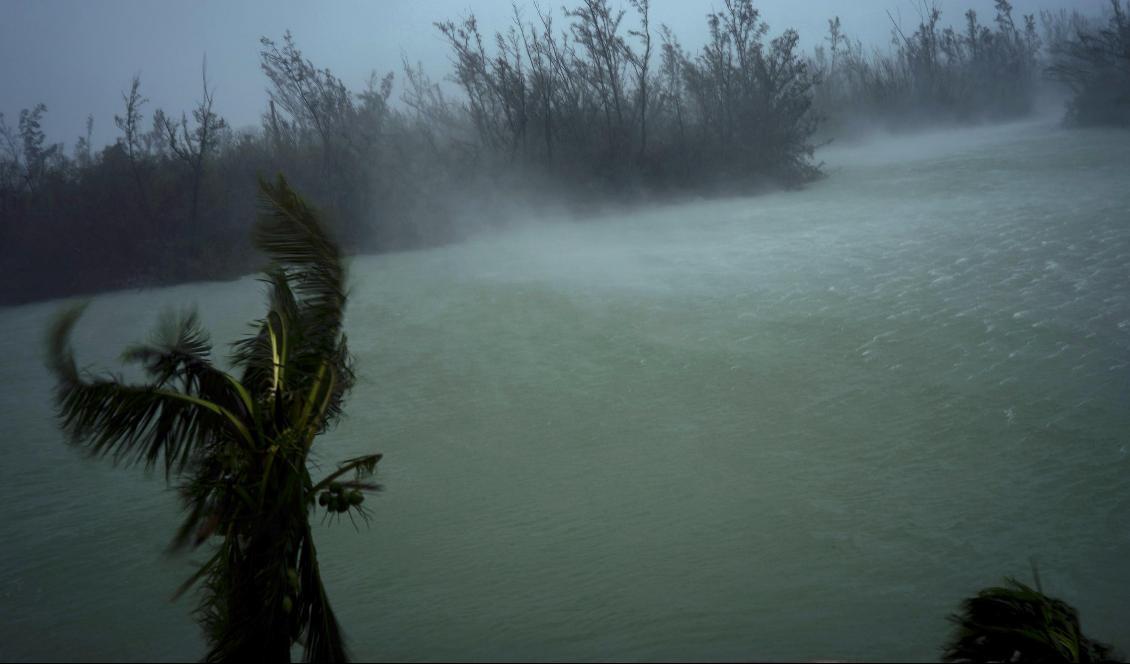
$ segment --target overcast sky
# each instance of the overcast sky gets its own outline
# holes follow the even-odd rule
[[[87,114],[94,114],[96,145],[116,139],[113,116],[121,111],[121,95],[134,73],[141,73],[143,95],[151,100],[144,110],[147,122],[154,107],[178,114],[199,98],[201,60],[206,55],[217,110],[236,128],[257,124],[266,99],[265,80],[258,67],[259,37],[279,38],[290,28],[301,50],[319,67],[328,67],[352,86],[360,87],[371,71],[398,69],[402,54],[423,64],[434,80],[447,76],[447,51],[432,22],[457,17],[473,8],[485,33],[504,28],[512,12],[510,0],[407,0],[304,2],[289,0],[187,1],[129,0],[0,0],[0,111],[13,126],[19,110],[43,101],[48,107],[46,129],[51,140],[67,142],[68,151],[82,131]],[[839,14],[848,34],[885,48],[890,32],[888,10],[910,28],[917,22],[916,2],[909,0],[764,0],[756,3],[775,35],[787,27],[796,27],[809,48],[825,35],[828,17]],[[653,22],[669,24],[687,49],[697,49],[705,37],[704,15],[721,0],[653,0]],[[1074,7],[1092,13],[1106,5],[1109,0],[1013,0],[1016,14],[1033,13],[1043,8]],[[988,22],[992,17],[992,0],[937,0],[945,21],[960,22],[964,9],[972,7]],[[554,7],[561,28],[560,1],[542,0],[542,7]],[[521,0],[527,15],[533,17],[532,5]]]

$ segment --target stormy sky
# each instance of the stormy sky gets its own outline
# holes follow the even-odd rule
[[[279,38],[289,28],[301,49],[318,67],[328,67],[352,86],[361,86],[371,71],[399,70],[402,56],[422,64],[432,77],[440,80],[449,72],[447,51],[432,23],[474,10],[485,33],[505,27],[513,11],[510,0],[388,0],[368,2],[353,0],[324,3],[271,0],[160,2],[145,0],[5,0],[0,29],[0,110],[13,125],[19,110],[43,101],[49,107],[45,128],[51,140],[73,145],[89,113],[94,115],[94,143],[99,146],[116,138],[112,115],[121,112],[121,94],[135,73],[141,74],[146,118],[158,106],[174,113],[190,109],[200,92],[201,61],[207,56],[209,78],[215,90],[216,109],[237,129],[257,124],[266,98],[264,79],[258,67],[259,37]],[[885,49],[891,29],[888,10],[908,28],[913,28],[923,4],[906,0],[764,0],[757,2],[774,35],[788,27],[797,28],[808,48],[824,37],[828,17],[840,15],[848,34]],[[705,37],[704,15],[721,1],[653,0],[653,21],[671,26],[687,49],[696,49]],[[1069,6],[1089,12],[1099,12],[1107,0],[1014,0],[1016,14]],[[973,7],[986,22],[992,18],[992,0],[937,0],[945,21],[959,22],[965,9]],[[542,2],[542,7],[553,7],[562,28],[559,2]],[[520,2],[519,7],[532,19],[532,3]]]

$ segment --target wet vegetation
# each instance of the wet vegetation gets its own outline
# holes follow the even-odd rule
[[[1067,86],[1073,94],[1068,105],[1068,122],[1080,125],[1130,126],[1130,1],[1123,8],[1117,0],[1111,0],[1109,16],[1105,24],[1100,20],[1089,20],[1077,14],[1049,16],[1049,24],[1059,27],[1051,51],[1052,63],[1049,69],[1051,77]]]
[[[475,158],[498,170],[535,169],[551,179],[585,187],[639,188],[664,191],[756,182],[768,178],[791,184],[803,183],[819,174],[811,159],[816,118],[811,109],[814,75],[798,48],[799,35],[791,29],[773,37],[750,0],[731,0],[719,12],[708,14],[709,42],[696,53],[685,51],[668,28],[652,26],[648,1],[633,0],[637,29],[624,28],[626,11],[613,9],[607,0],[587,0],[564,15],[571,21],[566,32],[555,33],[552,15],[538,12],[537,21],[525,24],[518,16],[508,32],[495,34],[495,48],[488,51],[474,15],[436,25],[450,43],[456,65],[455,78],[467,97]]]
[[[472,15],[435,23],[452,56],[447,91],[418,66],[405,62],[401,72],[373,76],[359,91],[304,56],[293,35],[261,40],[260,66],[270,86],[260,128],[236,131],[214,109],[214,94],[203,67],[198,103],[180,116],[152,107],[137,76],[123,93],[116,143],[97,150],[91,140],[93,117],[71,149],[48,140],[41,126],[46,106],[24,109],[12,123],[0,116],[0,230],[0,304],[76,293],[241,275],[254,270],[259,257],[243,238],[254,209],[253,184],[262,173],[284,172],[324,214],[330,231],[349,253],[389,251],[449,242],[513,208],[556,204],[582,209],[604,202],[800,186],[822,175],[812,151],[820,141],[844,135],[863,123],[891,127],[1017,118],[1032,111],[1045,73],[1074,92],[1067,117],[1076,123],[1126,124],[1130,63],[1127,13],[1115,1],[1107,21],[1065,12],[1017,16],[1008,0],[997,0],[991,19],[967,11],[960,25],[948,26],[938,9],[924,5],[913,29],[892,18],[892,48],[868,50],[834,17],[823,44],[804,54],[796,30],[771,30],[751,0],[726,0],[706,17],[708,41],[697,49],[684,47],[669,27],[655,23],[647,0],[632,0],[622,8],[607,0],[583,0],[558,14],[537,7],[515,11],[512,25],[489,35]]]
[[[55,376],[57,414],[72,443],[94,455],[130,465],[163,466],[167,478],[184,478],[181,493],[186,516],[173,541],[173,550],[202,547],[211,555],[181,588],[181,593],[200,584],[197,614],[208,644],[207,661],[290,660],[292,646],[302,645],[307,661],[345,661],[346,654],[343,636],[323,586],[310,524],[311,515],[323,510],[326,517],[365,517],[363,492],[379,488],[369,480],[380,457],[379,453],[350,459],[316,483],[307,466],[316,437],[337,422],[354,377],[343,328],[345,275],[339,248],[329,240],[315,215],[280,176],[278,183],[261,185],[263,211],[254,230],[255,245],[272,259],[263,277],[268,289],[268,313],[256,323],[255,332],[235,344],[232,364],[243,371],[239,378],[212,365],[210,340],[193,313],[168,319],[149,343],[127,348],[123,358],[142,367],[149,380],[134,385],[114,376],[95,376],[78,368],[68,338],[83,309],[74,307],[60,316],[49,333],[49,365]]]
[[[1037,576],[1036,589],[1013,579],[1006,579],[1005,585],[983,589],[974,596],[963,601],[960,612],[949,617],[954,626],[951,639],[944,649],[943,662],[1069,662],[1082,663],[1119,661],[1109,646],[1090,639],[1083,634],[1076,610],[1067,603],[1044,594]]]
[[[965,12],[960,27],[943,25],[941,10],[934,6],[922,5],[917,26],[912,30],[904,29],[892,18],[892,50],[867,52],[860,41],[848,38],[838,18],[830,20],[825,43],[815,50],[815,63],[823,84],[818,88],[818,107],[840,124],[865,121],[893,128],[940,122],[964,122],[1018,118],[1032,111],[1041,74],[1041,44],[1035,15],[1014,16],[1013,7],[1007,0],[996,0],[994,17],[987,23],[972,9]]]

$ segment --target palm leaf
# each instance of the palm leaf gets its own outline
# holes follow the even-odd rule
[[[369,490],[379,490],[379,485],[360,482],[365,478],[370,477],[375,471],[378,463],[384,456],[378,453],[349,459],[341,463],[338,469],[316,484],[309,493],[313,496],[325,489],[333,482],[338,480],[341,476],[355,470],[357,481],[352,486]]]
[[[1083,636],[1075,608],[1061,600],[1053,598],[1014,579],[1006,579],[1006,586],[990,587],[963,601],[961,613],[949,616],[956,628],[944,651],[943,660],[949,662],[1036,661],[1087,662],[1110,661],[1112,656],[1109,647]]]
[[[298,195],[292,191],[281,174],[274,184],[264,181],[260,182],[262,208],[259,220],[252,233],[255,246],[268,254],[276,268],[285,272],[293,289],[307,335],[307,342],[313,344],[312,350],[328,351],[337,345],[347,295],[344,290],[345,273],[339,248],[322,227],[315,214]]]
[[[256,322],[256,333],[234,344],[233,363],[244,368],[243,383],[260,395],[273,395],[281,373],[284,378],[284,401],[305,400],[319,380],[327,360],[334,374],[333,388],[329,393],[323,417],[318,421],[315,432],[325,431],[339,417],[344,396],[353,385],[354,375],[342,326],[346,296],[344,289],[345,272],[339,248],[322,228],[315,213],[294,193],[281,176],[272,184],[261,180],[261,213],[253,233],[255,245],[273,259],[265,278],[270,287],[268,316]],[[280,341],[285,352],[280,356]]]
[[[142,364],[146,371],[158,385],[163,385],[175,376],[196,373],[211,369],[210,359],[211,345],[208,334],[202,329],[195,311],[188,311],[178,317],[167,314],[163,317],[151,342],[128,347],[122,354],[123,360]]]
[[[181,490],[186,514],[173,539],[173,549],[199,546],[214,536],[220,537],[214,554],[178,589],[178,595],[202,582],[197,614],[208,638],[207,661],[246,659],[289,659],[291,645],[301,642],[310,661],[346,661],[345,642],[320,577],[308,516],[318,491],[349,471],[356,477],[340,486],[355,490],[378,490],[380,486],[364,480],[373,474],[380,454],[351,459],[316,486],[307,468],[312,440],[336,421],[355,377],[342,324],[345,274],[339,249],[319,225],[317,217],[280,177],[274,184],[261,182],[263,210],[254,233],[255,244],[273,259],[263,279],[269,285],[267,315],[255,322],[253,333],[234,344],[232,361],[243,370],[241,381],[211,365],[211,343],[194,312],[165,316],[151,340],[126,349],[123,359],[140,364],[149,381],[131,385],[114,376],[96,377],[78,369],[68,340],[83,307],[63,311],[48,333],[48,365],[56,378],[56,402],[62,426],[73,442],[93,454],[127,463],[164,464],[166,475],[188,472]],[[354,510],[365,516],[352,492],[347,503],[336,503],[335,513]]]
[[[268,316],[255,322],[256,333],[233,344],[232,360],[234,365],[243,367],[244,371],[241,382],[265,401],[272,401],[276,398],[278,389],[286,384],[286,367],[291,363],[289,351],[296,343],[295,333],[299,331],[297,305],[283,271],[272,267],[264,280],[271,287]]]
[[[111,456],[117,462],[128,464],[142,462],[150,468],[163,458],[166,473],[183,470],[200,448],[228,441],[251,443],[251,433],[244,422],[229,409],[208,399],[163,388],[160,383],[136,386],[124,384],[115,379],[103,378],[89,379],[78,370],[68,336],[83,310],[80,305],[63,313],[49,330],[48,362],[56,377],[56,399],[63,428],[74,444],[81,446],[95,456]]]

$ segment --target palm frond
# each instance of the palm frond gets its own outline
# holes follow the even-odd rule
[[[1050,597],[1010,577],[1004,586],[990,587],[963,601],[961,613],[949,616],[956,629],[945,649],[943,659],[948,662],[1035,661],[1085,662],[1111,661],[1110,647],[1090,640],[1083,635],[1075,608],[1061,600]]]
[[[194,375],[212,368],[210,361],[211,344],[209,336],[200,325],[197,313],[192,309],[178,316],[168,313],[163,316],[150,343],[130,346],[121,354],[124,361],[140,363],[157,385],[163,385],[178,375]]]
[[[308,341],[318,350],[326,351],[336,346],[345,308],[345,272],[339,247],[328,235],[315,214],[289,186],[280,174],[275,183],[260,181],[261,213],[253,232],[255,246],[269,255],[276,268],[285,272],[290,283],[308,334]]]
[[[339,248],[323,229],[316,215],[280,176],[275,183],[261,182],[261,213],[253,235],[256,245],[272,259],[264,280],[270,285],[268,316],[256,322],[256,332],[234,345],[232,360],[244,370],[243,382],[258,395],[275,395],[280,373],[286,377],[281,389],[291,398],[282,401],[304,401],[318,386],[325,362],[329,362],[334,374],[333,387],[316,430],[320,433],[333,424],[340,415],[343,398],[353,385],[354,375],[342,324],[346,296],[344,289],[345,273]]]
[[[269,308],[267,316],[254,322],[255,333],[234,343],[231,359],[234,365],[243,367],[242,383],[264,400],[275,397],[280,381],[286,386],[286,368],[290,363],[289,350],[302,340],[296,336],[300,331],[297,304],[290,289],[285,272],[276,266],[272,266],[263,281],[270,286]]]
[[[95,456],[112,456],[115,461],[130,464],[142,461],[149,468],[163,459],[167,474],[184,469],[199,448],[229,440],[251,443],[251,435],[245,423],[232,411],[208,399],[163,388],[158,385],[127,385],[115,379],[103,378],[88,379],[77,367],[69,341],[69,334],[84,309],[77,307],[64,312],[51,327],[48,340],[48,364],[56,376],[56,401],[63,428],[74,444],[81,446]]]
[[[342,632],[328,601],[317,563],[308,517],[319,489],[332,483],[333,513],[366,516],[359,491],[381,488],[369,480],[381,455],[352,458],[319,484],[313,484],[307,468],[312,440],[336,421],[355,377],[342,324],[345,274],[338,247],[323,230],[316,216],[280,177],[275,184],[261,183],[263,209],[253,240],[272,260],[264,279],[269,287],[267,314],[253,324],[253,333],[233,345],[232,361],[243,370],[241,381],[211,365],[211,343],[194,312],[165,316],[151,341],[127,348],[122,358],[141,365],[149,380],[129,385],[117,377],[94,377],[78,368],[68,339],[83,307],[65,310],[49,330],[47,364],[56,377],[56,402],[61,423],[73,443],[96,455],[153,466],[163,461],[167,476],[190,468],[180,489],[186,514],[172,541],[173,550],[198,546],[217,537],[216,552],[178,589],[178,595],[202,583],[196,615],[204,627],[209,647],[206,660],[289,659],[291,646],[301,642],[309,661],[346,661]],[[355,477],[341,483],[336,479],[351,471]]]
[[[367,484],[361,481],[371,476],[376,470],[376,466],[384,456],[378,453],[349,459],[341,463],[338,469],[317,483],[309,492],[312,497],[320,491],[325,489],[333,482],[337,481],[342,476],[353,471],[356,479],[352,486],[369,490],[379,490],[379,485],[373,484]]]

